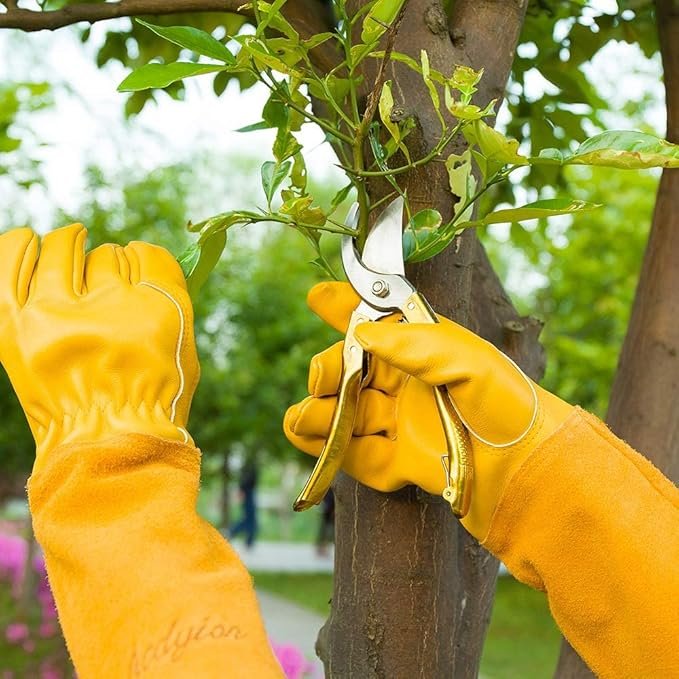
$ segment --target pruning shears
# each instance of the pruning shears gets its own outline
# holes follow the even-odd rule
[[[402,245],[403,198],[399,196],[386,207],[367,237],[362,255],[358,253],[353,236],[343,236],[341,248],[342,263],[349,282],[362,300],[352,314],[347,330],[343,350],[343,368],[338,398],[327,441],[306,484],[293,505],[296,511],[303,511],[320,502],[328,490],[333,479],[341,467],[344,456],[352,437],[360,394],[370,375],[370,356],[366,354],[354,336],[354,330],[357,324],[379,320],[400,311],[405,322],[420,323],[438,323],[438,319],[426,300],[406,278]],[[432,388],[445,436],[447,452],[441,457],[447,483],[442,495],[456,516],[462,517],[468,512],[471,495],[472,465],[471,444],[468,433],[445,386]],[[358,216],[358,206],[354,204],[347,223],[355,228]]]

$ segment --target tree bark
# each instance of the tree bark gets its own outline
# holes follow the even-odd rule
[[[334,595],[330,617],[319,635],[317,649],[329,678],[398,679],[476,676],[492,604],[498,563],[453,518],[446,503],[409,487],[392,494],[377,493],[343,475],[336,481],[336,546]],[[426,49],[433,67],[450,73],[456,63],[486,68],[477,100],[481,105],[503,94],[528,2],[477,2],[457,0],[450,21],[437,1],[410,0],[393,48],[419,59],[420,49]],[[409,276],[439,312],[456,319],[508,351],[534,377],[540,376],[543,354],[536,340],[540,325],[531,319],[519,319],[495,275],[475,234],[467,233],[438,257],[408,269]],[[396,64],[390,64],[387,77],[393,80],[395,101],[419,123],[409,140],[414,158],[426,153],[435,143],[441,130],[420,76]],[[455,199],[450,194],[446,172],[441,163],[432,163],[409,174],[405,183],[414,210],[433,205],[449,216]],[[368,186],[371,195],[379,196],[385,187],[376,182]],[[366,82],[373,82],[375,74],[366,74]],[[464,142],[456,140],[453,147],[459,150]]]
[[[679,482],[679,294],[679,170],[665,169],[660,180],[652,225],[640,275],[627,334],[622,348],[607,415],[607,423],[616,434],[645,455],[675,483]],[[656,14],[664,74],[668,123],[667,140],[679,144],[679,2],[675,0],[655,0]],[[559,679],[585,679],[594,676],[570,645],[564,640],[555,677]]]

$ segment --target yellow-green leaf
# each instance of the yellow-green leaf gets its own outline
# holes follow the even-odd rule
[[[475,143],[483,156],[502,165],[510,164],[515,165],[527,165],[530,161],[519,153],[519,144],[517,140],[508,138],[481,120],[475,120],[472,125],[466,126],[463,130],[464,135],[470,143]]]
[[[670,168],[679,168],[679,146],[649,134],[633,131],[608,131],[586,140],[573,154],[565,153],[555,149],[543,149],[538,157],[531,159],[531,164],[570,164],[607,166],[622,169],[639,169],[655,167]]]
[[[381,36],[397,17],[405,0],[376,0],[366,16],[363,22],[361,37],[361,41],[366,44],[372,43],[378,40]]]
[[[517,222],[543,218],[552,216],[570,214],[597,209],[600,205],[579,200],[574,200],[566,198],[557,198],[538,201],[516,208],[503,209],[490,213],[481,219],[458,224],[460,229],[471,227],[485,226],[491,224]]]

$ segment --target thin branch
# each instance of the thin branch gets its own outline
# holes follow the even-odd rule
[[[382,89],[386,76],[386,67],[390,60],[393,49],[396,36],[405,13],[405,7],[403,7],[396,19],[391,25],[387,33],[384,54],[379,66],[372,91],[368,95],[366,108],[364,112],[361,126],[364,134],[373,119],[380,98]]]
[[[0,0],[7,10],[0,15],[0,28],[17,29],[29,32],[44,30],[54,30],[81,22],[92,24],[110,19],[148,15],[157,16],[183,13],[226,12],[253,17],[252,11],[244,9],[245,0],[119,0],[115,2],[82,3],[69,5],[57,10],[45,11],[30,10],[18,8],[15,0]],[[287,20],[293,25],[303,39],[333,29],[333,19],[324,4],[313,0],[288,0],[282,11]],[[310,56],[316,67],[326,72],[337,66],[341,60],[333,41],[328,41],[311,50]]]
[[[239,0],[120,0],[116,2],[109,2],[68,5],[58,10],[38,11],[8,7],[8,11],[0,16],[0,28],[12,28],[30,32],[42,30],[53,30],[80,22],[94,23],[110,19],[146,15],[166,15],[195,12],[236,12],[243,3]],[[7,3],[3,0],[3,4],[11,6],[11,1]]]

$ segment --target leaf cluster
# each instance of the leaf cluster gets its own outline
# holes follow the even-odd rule
[[[515,222],[594,209],[595,205],[565,197],[540,201],[471,218],[478,201],[489,188],[506,181],[511,173],[520,167],[547,168],[576,164],[603,165],[622,168],[675,167],[679,164],[678,147],[637,132],[605,132],[586,140],[576,149],[544,148],[530,155],[521,154],[519,142],[496,131],[485,121],[494,115],[494,101],[482,109],[472,101],[483,72],[457,65],[449,76],[430,67],[428,54],[422,50],[419,61],[389,48],[402,6],[401,0],[377,0],[350,17],[342,0],[336,1],[337,29],[303,40],[280,11],[286,0],[255,0],[251,6],[257,20],[256,32],[227,36],[228,44],[193,26],[164,27],[140,22],[158,36],[210,61],[155,63],[142,66],[127,77],[119,88],[127,92],[166,87],[185,78],[208,73],[246,74],[265,85],[271,92],[260,119],[241,131],[268,128],[276,129],[272,160],[263,163],[260,174],[267,207],[256,211],[230,211],[189,227],[200,237],[181,260],[195,293],[218,260],[226,241],[225,231],[237,224],[277,222],[297,229],[316,250],[315,262],[328,274],[333,273],[320,248],[321,232],[328,231],[356,237],[361,242],[365,236],[370,214],[382,201],[371,202],[365,186],[369,177],[382,177],[393,187],[393,195],[401,192],[397,176],[429,161],[445,160],[451,190],[457,200],[452,217],[445,223],[439,211],[429,208],[412,215],[405,197],[408,222],[404,235],[404,255],[410,261],[423,261],[441,252],[462,229],[501,222]],[[413,159],[405,141],[415,121],[399,116],[390,80],[375,82],[378,105],[359,110],[359,91],[365,59],[377,59],[382,66],[391,61],[401,62],[421,75],[441,124],[440,139],[426,155]],[[333,143],[350,182],[333,199],[329,213],[321,209],[307,189],[307,168],[297,133],[306,122],[318,124]],[[343,58],[330,73],[318,74],[310,57],[310,50],[331,40]],[[563,87],[578,86],[593,108],[602,105],[580,71],[554,71],[552,79]],[[345,225],[337,218],[337,209],[352,190],[359,204],[357,224]],[[442,157],[451,140],[462,133],[469,144],[466,152]],[[311,105],[312,100],[321,104],[324,115],[317,117]],[[360,41],[355,38],[357,22],[361,22]],[[401,164],[391,162],[398,157],[406,160]],[[551,72],[546,60],[542,69]],[[533,21],[545,21],[538,14]]]

